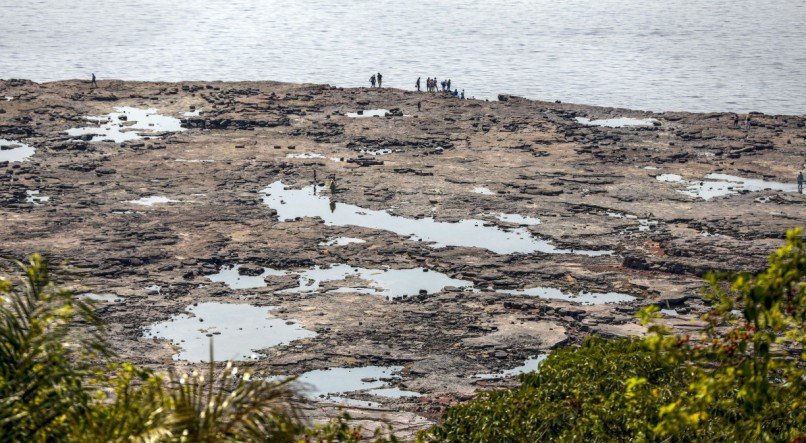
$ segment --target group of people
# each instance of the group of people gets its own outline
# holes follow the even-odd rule
[[[426,86],[427,92],[437,92],[441,89],[442,92],[463,99],[465,98],[464,89],[460,93],[457,88],[451,91],[451,79],[442,80],[441,82],[438,82],[436,77],[432,78],[428,77],[426,81]],[[421,77],[418,77],[415,83],[415,87],[419,93],[421,90]]]
[[[377,87],[380,88],[382,87],[382,83],[383,77],[382,75],[379,71],[377,74],[373,74],[370,78],[371,87],[375,87],[377,82]]]

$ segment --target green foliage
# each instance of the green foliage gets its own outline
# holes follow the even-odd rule
[[[206,373],[160,375],[116,360],[102,338],[103,325],[94,314],[93,303],[76,299],[70,292],[56,288],[50,279],[47,263],[35,254],[27,265],[15,261],[15,267],[24,277],[20,286],[0,277],[0,428],[0,441],[36,442],[218,442],[223,441],[320,442],[358,442],[361,430],[350,426],[343,417],[325,426],[309,429],[300,419],[294,393],[289,384],[294,378],[279,381],[251,380],[248,373],[239,376],[238,369],[228,363],[222,371],[215,371],[216,364],[211,362]],[[396,441],[393,437],[387,437],[377,434],[377,442]],[[73,327],[78,321],[83,325],[80,331]]]
[[[580,348],[565,348],[554,351],[540,364],[539,371],[521,375],[522,386],[514,389],[481,393],[476,400],[455,406],[446,413],[442,423],[420,436],[426,440],[461,442],[523,442],[559,440],[566,441],[588,441],[611,440],[629,436],[651,438],[654,419],[653,410],[673,398],[678,390],[685,388],[685,369],[666,361],[644,347],[640,340],[632,339],[607,341],[599,338],[589,338]]]
[[[804,347],[806,340],[804,321],[806,317],[806,249],[801,228],[788,231],[786,244],[770,256],[767,270],[757,275],[744,272],[733,274],[711,274],[706,277],[709,287],[704,296],[712,302],[712,308],[704,317],[708,325],[695,337],[679,337],[656,325],[651,326],[646,342],[648,347],[673,362],[691,367],[692,375],[688,387],[675,400],[659,409],[659,422],[654,431],[659,437],[674,436],[687,429],[708,430],[727,413],[730,418],[730,427],[718,430],[716,434],[721,439],[737,441],[786,441],[806,437],[806,391],[804,385],[806,378]]]
[[[679,336],[656,324],[650,326],[650,332],[644,339],[588,340],[580,348],[555,350],[541,365],[539,371],[521,376],[522,385],[514,389],[481,394],[476,400],[450,408],[440,424],[420,435],[421,440],[466,442],[587,441],[804,441],[806,437],[805,345],[806,293],[806,249],[801,228],[787,232],[787,244],[770,256],[768,269],[760,274],[740,273],[707,276],[708,288],[705,295],[712,308],[703,317],[708,325],[694,336]],[[657,307],[651,305],[637,315],[649,325],[659,316]]]

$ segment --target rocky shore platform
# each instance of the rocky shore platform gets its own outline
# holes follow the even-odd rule
[[[201,366],[211,337],[217,358],[237,358],[259,376],[298,375],[308,384],[310,416],[316,421],[346,409],[370,428],[386,420],[405,436],[430,424],[451,404],[471,398],[477,391],[515,384],[514,376],[555,347],[574,345],[593,333],[610,338],[643,333],[634,313],[653,303],[665,312],[664,322],[681,332],[693,328],[703,308],[701,275],[710,270],[759,270],[783,240],[786,229],[806,223],[806,196],[797,193],[795,177],[806,161],[806,117],[752,114],[748,128],[731,114],[658,113],[536,101],[501,95],[498,101],[469,100],[393,89],[356,89],[268,82],[203,82],[157,83],[101,81],[96,89],[81,81],[44,82],[0,80],[0,256],[22,259],[35,251],[76,271],[76,290],[98,300],[98,314],[110,324],[108,337],[121,356],[154,369]]]

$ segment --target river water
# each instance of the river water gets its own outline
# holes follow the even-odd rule
[[[382,71],[386,86],[412,89],[417,76],[451,78],[454,86],[477,98],[493,98],[501,92],[540,99],[654,110],[726,111],[806,114],[806,2],[802,0],[444,0],[439,2],[331,0],[284,1],[276,0],[141,0],[134,2],[87,0],[1,0],[0,9],[0,78],[28,78],[40,81],[96,76],[132,80],[267,80],[326,83],[342,86],[366,86],[372,72]]]

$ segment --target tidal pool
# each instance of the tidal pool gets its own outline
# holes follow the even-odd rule
[[[299,279],[299,287],[287,289],[280,292],[318,292],[321,288],[321,284],[328,281],[340,281],[351,278],[367,281],[368,287],[343,286],[329,292],[359,293],[385,296],[391,298],[397,298],[417,295],[423,291],[430,294],[439,292],[448,287],[473,287],[472,283],[468,281],[450,278],[445,274],[420,268],[404,269],[389,269],[385,270],[377,269],[358,268],[338,263],[327,268],[315,267],[298,273]]]
[[[525,253],[539,252],[555,254],[575,254],[591,256],[610,255],[614,251],[604,250],[577,250],[556,248],[550,241],[535,237],[525,228],[518,228],[506,230],[493,226],[485,226],[483,221],[471,219],[457,222],[439,222],[431,218],[413,219],[394,215],[382,210],[372,210],[349,204],[331,202],[329,197],[317,195],[314,185],[299,189],[290,189],[278,180],[259,192],[263,193],[263,202],[276,211],[280,221],[290,221],[304,217],[317,217],[323,220],[326,225],[337,226],[356,226],[389,231],[416,241],[422,241],[434,248],[452,246],[484,248],[498,254]]]
[[[540,219],[536,217],[525,216],[518,214],[502,214],[495,216],[500,220],[504,222],[515,224],[528,226],[533,225],[537,225],[541,223]]]
[[[379,156],[392,154],[394,152],[390,149],[386,149],[370,150],[361,149],[359,153],[364,154],[375,156]]]
[[[307,159],[321,158],[325,158],[323,155],[315,153],[291,153],[286,155],[286,158]]]
[[[157,136],[166,132],[177,132],[186,131],[181,126],[181,121],[174,117],[157,114],[156,108],[142,109],[131,107],[115,107],[116,112],[110,113],[105,116],[87,116],[87,120],[100,123],[98,126],[75,128],[68,129],[66,133],[71,136],[76,137],[87,135],[93,135],[91,142],[112,141],[116,143]]]
[[[390,111],[386,109],[372,109],[370,110],[366,110],[344,114],[348,117],[355,118],[381,117],[385,117]]]
[[[334,368],[310,371],[299,376],[295,382],[305,389],[303,394],[312,399],[324,399],[343,404],[370,407],[378,407],[379,403],[353,399],[349,394],[361,393],[383,398],[417,397],[421,395],[420,393],[398,389],[390,386],[391,383],[401,379],[399,372],[404,368],[400,366],[366,366],[354,368]]]
[[[24,143],[5,139],[0,139],[0,162],[18,162],[25,161],[35,153],[35,148],[32,147]]]
[[[114,303],[124,300],[115,294],[109,293],[83,293],[76,296],[78,299],[82,299],[91,300],[96,302],[107,303]]]
[[[323,283],[344,281],[349,279],[365,281],[366,285],[359,286],[346,284],[327,291],[337,293],[354,293],[380,295],[391,298],[396,298],[417,295],[424,291],[428,293],[437,293],[448,287],[473,287],[472,282],[451,278],[444,274],[423,268],[401,269],[374,269],[355,267],[344,264],[336,264],[325,267],[316,266],[302,271],[282,270],[267,268],[258,276],[241,275],[238,271],[240,265],[224,267],[216,274],[205,276],[212,281],[225,283],[232,289],[250,289],[268,286],[264,279],[268,276],[295,275],[298,280],[298,286],[281,290],[280,293],[308,293],[321,291]]]
[[[495,195],[495,192],[485,187],[477,187],[473,188],[472,192],[479,194],[486,195]]]
[[[50,200],[49,196],[40,195],[40,190],[26,190],[26,202],[31,203],[38,206]]]
[[[641,119],[624,117],[620,118],[605,119],[591,120],[587,118],[577,117],[576,121],[581,124],[591,126],[601,126],[614,128],[627,127],[653,127],[658,120],[649,118],[647,119]]]
[[[535,371],[539,368],[539,364],[548,357],[548,354],[542,354],[528,358],[523,365],[496,373],[478,374],[474,375],[473,378],[484,379],[498,379],[512,377],[525,373]]]
[[[798,192],[797,185],[795,181],[791,183],[786,183],[756,179],[745,178],[726,174],[716,173],[712,173],[705,176],[704,180],[696,181],[688,181],[683,179],[682,176],[675,174],[663,174],[656,176],[656,180],[666,182],[686,184],[686,190],[677,190],[678,193],[705,200],[709,200],[716,197],[721,197],[745,191],[754,192],[769,190],[785,192]]]
[[[547,299],[565,300],[566,301],[578,303],[585,305],[594,305],[634,301],[636,297],[626,294],[614,292],[600,293],[580,292],[576,294],[564,292],[558,289],[549,287],[534,287],[525,289],[511,290],[499,290],[495,292],[513,295],[534,296]]]
[[[632,214],[628,214],[617,212],[608,211],[607,216],[612,218],[616,218],[634,220],[639,223],[638,230],[640,232],[644,232],[649,231],[658,225],[658,221],[656,220],[644,219]],[[630,229],[624,229],[625,232]]]
[[[259,358],[258,350],[287,343],[304,338],[314,337],[317,333],[302,328],[296,321],[277,318],[269,314],[273,307],[259,307],[247,304],[235,304],[208,302],[185,308],[187,312],[174,315],[168,320],[152,324],[145,329],[144,336],[148,338],[168,339],[182,350],[173,356],[174,360],[184,360],[192,362],[209,362],[209,342],[213,338],[214,356],[216,361],[232,360],[246,360]]]
[[[284,271],[281,271],[268,268],[263,268],[263,272],[259,275],[255,276],[243,275],[238,272],[242,265],[236,264],[230,267],[222,267],[218,273],[205,276],[213,282],[221,282],[226,284],[231,289],[252,289],[267,286],[265,278],[269,276],[282,276],[288,274]]]
[[[139,199],[126,201],[126,203],[130,203],[145,206],[152,206],[156,204],[176,203],[180,202],[178,200],[174,200],[164,196],[150,196],[146,197],[143,197]]]
[[[337,237],[324,242],[319,243],[320,246],[345,246],[349,244],[360,243],[366,243],[366,241],[362,239],[349,237]]]

